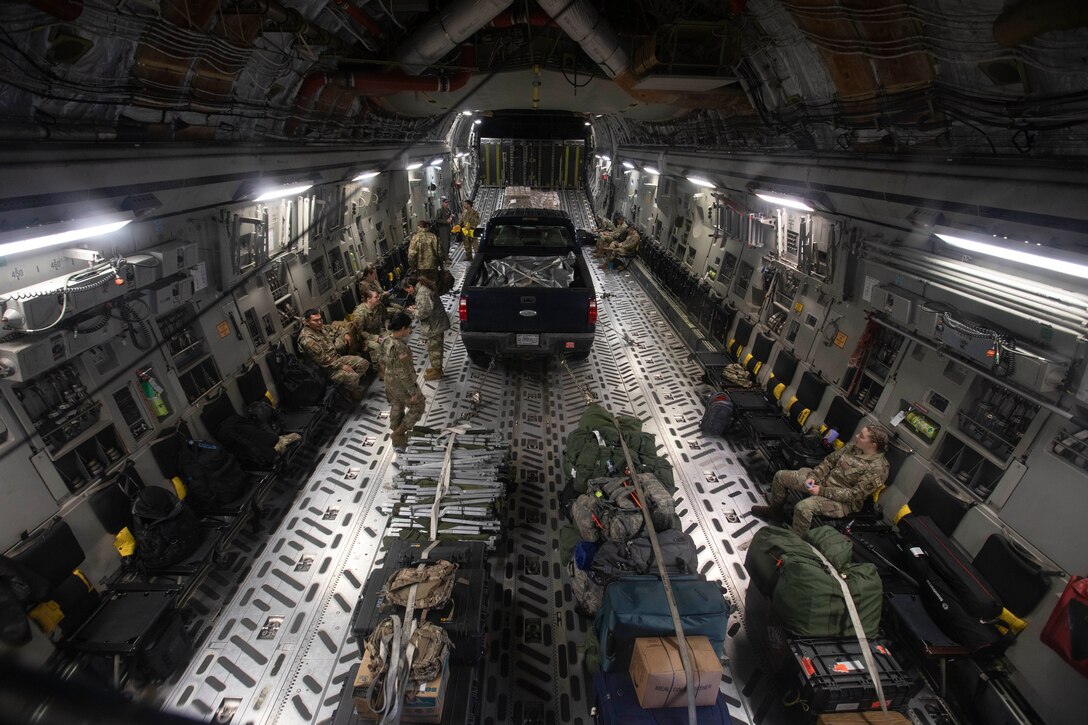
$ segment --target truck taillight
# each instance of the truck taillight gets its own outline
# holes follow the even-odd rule
[[[588,324],[596,324],[598,316],[596,299],[591,298],[589,301],[588,318]],[[464,304],[463,297],[462,299],[462,305]]]
[[[459,298],[458,314],[460,322],[463,322],[467,321],[468,314],[467,303],[467,297],[463,295]],[[595,320],[595,308],[592,314]]]

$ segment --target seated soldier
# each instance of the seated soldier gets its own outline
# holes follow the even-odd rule
[[[399,305],[391,305],[387,308],[382,302],[382,294],[372,288],[368,288],[364,302],[357,306],[352,315],[352,325],[355,337],[360,343],[363,352],[377,370],[380,377],[383,373],[380,359],[380,343],[386,332],[388,319],[394,314],[403,311]]]
[[[888,447],[889,433],[881,426],[871,425],[860,429],[851,443],[833,452],[820,462],[815,469],[803,468],[796,471],[778,471],[774,476],[769,506],[752,506],[751,512],[760,518],[782,521],[786,489],[800,490],[806,497],[795,505],[791,528],[802,537],[807,532],[815,513],[835,518],[841,518],[861,510],[867,498],[885,484],[889,468],[884,453]]]
[[[596,246],[593,256],[602,256],[606,248],[614,242],[621,241],[626,237],[629,227],[624,217],[618,216],[614,230],[605,232],[598,235]]]
[[[641,237],[638,230],[631,226],[622,241],[615,241],[606,246],[601,255],[605,260],[600,266],[601,269],[606,269],[610,264],[614,263],[618,260],[634,256],[637,252]]]
[[[298,347],[301,352],[312,360],[332,382],[339,386],[344,393],[354,402],[363,399],[363,392],[359,384],[360,378],[369,368],[369,363],[361,357],[342,354],[348,350],[353,341],[351,333],[334,330],[332,326],[326,327],[318,310],[312,308],[305,311],[303,318],[303,326],[298,337]]]

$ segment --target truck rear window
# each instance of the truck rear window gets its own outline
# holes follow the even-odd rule
[[[512,247],[546,247],[565,248],[575,245],[568,230],[565,226],[504,224],[494,227],[491,243],[495,246]]]

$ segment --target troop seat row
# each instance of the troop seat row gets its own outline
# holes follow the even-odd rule
[[[304,443],[314,435],[318,424],[336,398],[331,384],[319,405],[296,410],[277,408],[285,431],[299,434],[299,443],[287,448],[269,469],[244,471],[249,483],[237,499],[200,512],[199,521],[202,537],[199,545],[181,561],[158,567],[141,560],[139,548],[125,550],[126,534],[133,530],[133,505],[142,490],[159,485],[145,482],[144,477],[158,477],[163,489],[185,496],[179,459],[182,446],[194,438],[213,441],[219,422],[237,413],[234,398],[244,405],[273,397],[277,387],[269,384],[263,365],[276,370],[273,360],[255,359],[221,384],[190,421],[180,420],[150,444],[150,460],[138,467],[134,462],[88,493],[84,501],[25,537],[6,554],[20,573],[31,582],[35,600],[26,604],[29,614],[54,645],[45,667],[65,677],[81,672],[119,688],[127,681],[163,680],[189,657],[192,645],[181,612],[207,574],[218,564],[236,537],[248,526],[259,526],[262,505],[274,482]],[[268,358],[291,353],[281,347],[269,353]],[[80,567],[105,572],[101,577],[82,571]],[[101,592],[92,579],[102,582]]]

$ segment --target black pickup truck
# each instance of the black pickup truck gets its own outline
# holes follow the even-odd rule
[[[480,242],[480,249],[466,273],[459,302],[460,331],[463,343],[473,363],[486,367],[492,356],[534,357],[564,355],[572,359],[585,359],[592,347],[597,317],[595,290],[570,217],[565,212],[547,209],[511,208],[497,211],[489,218]]]

